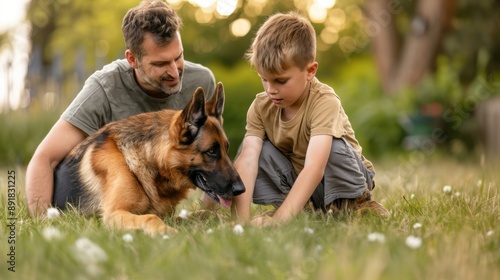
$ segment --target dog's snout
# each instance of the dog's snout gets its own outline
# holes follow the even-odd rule
[[[237,196],[245,192],[245,187],[240,179],[238,178],[237,182],[234,183],[232,187],[232,190],[233,196]]]

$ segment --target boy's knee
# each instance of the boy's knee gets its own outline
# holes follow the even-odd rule
[[[348,144],[343,138],[339,138],[333,137],[332,143],[331,154],[351,154],[350,151]]]
[[[268,140],[264,140],[263,143],[260,157],[269,158],[271,157],[278,152],[279,152],[277,148],[269,141]]]

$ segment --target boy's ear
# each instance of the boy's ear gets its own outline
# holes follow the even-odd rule
[[[310,62],[306,67],[307,73],[307,80],[310,81],[314,78],[318,69],[318,62],[316,61],[312,61],[314,62]]]

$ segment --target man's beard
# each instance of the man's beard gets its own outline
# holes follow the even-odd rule
[[[164,93],[169,96],[180,92],[182,88],[183,71],[181,69],[179,72],[179,80],[178,84],[174,87],[171,87],[161,82],[164,81],[168,79],[169,75],[166,73],[159,78],[158,80],[152,79],[148,76],[145,73],[142,67],[141,63],[138,68],[138,73],[145,82],[157,90]]]

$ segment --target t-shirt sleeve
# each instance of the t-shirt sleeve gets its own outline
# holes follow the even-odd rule
[[[89,135],[95,132],[111,120],[111,113],[109,101],[101,84],[94,78],[90,77],[85,83],[83,88],[62,115],[61,118],[69,122]]]
[[[263,139],[265,135],[265,131],[257,99],[255,99],[250,106],[247,112],[246,127],[246,132],[245,136],[255,136],[259,137]]]
[[[317,135],[331,135],[338,138],[342,137],[344,134],[343,122],[343,118],[341,110],[341,103],[339,99],[334,95],[328,95],[324,94],[321,98],[317,99],[314,105],[314,109],[311,112],[311,137]]]

